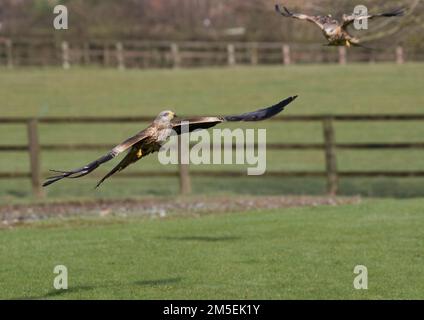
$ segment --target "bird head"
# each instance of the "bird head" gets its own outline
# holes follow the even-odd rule
[[[166,123],[168,123],[173,120],[176,116],[176,114],[172,111],[166,110],[168,111],[163,111],[156,117],[155,122]]]

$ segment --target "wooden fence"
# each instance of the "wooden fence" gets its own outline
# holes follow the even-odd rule
[[[133,68],[170,68],[208,66],[220,66],[281,64],[285,65],[307,63],[333,63],[346,64],[352,62],[395,62],[402,65],[405,61],[424,61],[424,52],[417,52],[409,48],[397,47],[366,50],[360,48],[326,47],[319,43],[315,44],[290,44],[258,42],[237,42],[233,43],[221,42],[182,42],[160,41],[91,41],[80,43],[59,42],[35,40],[18,40],[2,39],[0,43],[0,65],[11,67],[16,66],[62,66],[65,70],[77,65],[94,65],[120,69]]]
[[[339,178],[350,177],[424,177],[424,171],[340,171],[337,167],[337,150],[365,150],[402,149],[406,150],[417,149],[424,150],[424,142],[410,143],[336,143],[334,122],[378,121],[382,122],[395,121],[424,121],[424,114],[422,115],[358,115],[288,116],[275,118],[270,121],[301,122],[318,122],[322,123],[324,143],[279,143],[267,145],[267,150],[322,150],[325,154],[326,167],[325,171],[267,171],[264,177],[322,177],[327,179],[327,191],[329,195],[336,195],[338,191],[338,184]],[[0,172],[0,179],[15,179],[20,178],[31,179],[34,196],[43,198],[42,177],[49,174],[41,172],[41,152],[45,151],[108,150],[113,146],[100,144],[43,144],[39,142],[38,124],[54,124],[77,123],[82,124],[103,123],[136,123],[152,121],[150,118],[143,117],[99,118],[71,117],[67,118],[46,118],[36,119],[14,118],[0,118],[0,124],[4,125],[11,124],[23,124],[27,126],[28,138],[28,145],[0,145],[0,152],[28,152],[30,161],[30,172]],[[203,171],[189,172],[189,166],[180,164],[178,172],[158,172],[132,173],[128,175],[122,172],[120,176],[131,178],[142,177],[179,177],[180,183],[180,190],[183,195],[191,192],[190,176],[217,177],[244,177],[246,172],[236,171]],[[233,148],[232,144],[223,148]],[[248,148],[253,146],[244,146]]]

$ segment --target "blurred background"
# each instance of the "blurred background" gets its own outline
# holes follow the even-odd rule
[[[8,37],[21,38],[26,37],[48,39],[65,38],[71,40],[95,40],[100,38],[126,40],[210,40],[266,41],[281,42],[315,43],[320,32],[307,24],[299,23],[290,19],[283,20],[274,10],[275,1],[261,0],[126,0],[119,1],[109,0],[62,0],[2,0],[0,10],[1,35]],[[410,46],[422,48],[422,39],[424,2],[417,0],[366,0],[362,1],[346,0],[337,1],[321,0],[306,1],[302,0],[287,0],[280,3],[296,11],[313,14],[340,16],[344,13],[352,13],[355,5],[366,5],[371,12],[403,7],[408,9],[408,17],[395,22],[384,20],[373,25],[373,33],[384,30],[386,35],[394,35],[393,39],[385,39],[389,43],[404,43]],[[57,33],[52,27],[52,11],[56,4],[65,4],[69,11],[71,28],[65,32]]]
[[[382,197],[416,197],[424,194],[423,141],[424,97],[422,92],[424,49],[424,2],[419,0],[387,1],[338,1],[320,0],[311,1],[287,0],[282,3],[294,11],[311,14],[332,14],[337,17],[352,12],[355,5],[365,4],[372,13],[403,7],[408,10],[404,18],[372,20],[368,31],[353,31],[368,42],[375,50],[327,48],[319,29],[308,23],[282,17],[274,11],[275,2],[266,0],[101,0],[0,0],[0,201],[4,203],[27,202],[39,198],[53,199],[111,198],[177,195],[181,192],[196,194],[312,195],[331,194]],[[115,164],[109,164],[90,177],[75,181],[64,181],[43,191],[39,185],[51,169],[69,169],[83,165],[101,155],[114,145],[145,127],[160,110],[172,108],[181,116],[228,114],[248,111],[272,104],[295,93],[301,97],[277,120],[258,124],[252,127],[268,129],[268,171],[265,177],[247,177],[243,166],[189,166],[190,182],[178,166],[160,166],[154,154],[109,180],[100,190],[93,190],[96,180]],[[69,30],[53,29],[53,9],[58,3],[68,7]]]

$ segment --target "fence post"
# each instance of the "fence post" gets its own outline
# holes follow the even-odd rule
[[[178,44],[176,43],[172,43],[171,46],[171,52],[173,64],[174,69],[175,68],[179,68],[181,65],[181,58]]]
[[[251,49],[251,64],[253,65],[257,65],[259,60],[258,55],[258,44],[256,43],[252,43],[251,46],[250,51]]]
[[[12,68],[13,66],[13,44],[11,39],[7,39],[5,43],[6,47],[7,65],[8,68]]]
[[[36,119],[32,119],[27,123],[28,139],[28,147],[30,159],[31,178],[32,184],[33,195],[38,198],[44,197],[44,194],[41,183],[41,172],[40,153],[40,149],[38,131],[38,122]]]
[[[333,125],[333,121],[332,117],[326,117],[323,122],[323,129],[325,145],[326,164],[327,180],[327,192],[330,196],[334,196],[337,194],[338,188],[337,162],[336,154],[335,141],[335,134]]]
[[[182,143],[183,145],[182,138],[183,140],[182,135],[178,135],[178,156],[179,170],[180,190],[180,194],[182,195],[186,195],[190,194],[192,190],[191,187],[191,181],[189,173],[189,165],[184,163],[183,162],[183,157],[185,157],[188,155],[183,155],[184,150],[182,148]]]
[[[106,42],[103,46],[103,62],[105,67],[108,67],[110,63],[109,48],[109,43]]]
[[[119,70],[125,70],[125,64],[124,49],[123,44],[120,42],[119,41],[116,45],[116,51],[118,67]]]
[[[62,56],[63,68],[66,70],[70,68],[70,59],[69,50],[69,46],[68,42],[64,41],[62,43]]]
[[[90,46],[88,42],[85,42],[83,46],[83,53],[84,63],[85,65],[89,65],[90,63]]]
[[[396,49],[396,60],[397,64],[404,64],[405,62],[404,54],[404,50],[402,46],[398,46]]]
[[[347,61],[347,56],[346,47],[342,46],[340,47],[339,48],[339,64],[342,65],[346,65]]]
[[[227,47],[228,61],[228,65],[230,66],[234,66],[236,63],[235,51],[235,47],[234,44],[228,44]]]
[[[291,57],[290,46],[287,44],[283,44],[282,48],[283,62],[284,65],[290,65],[291,63]]]

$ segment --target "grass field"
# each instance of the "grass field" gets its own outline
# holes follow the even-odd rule
[[[369,200],[361,204],[335,207],[296,208],[233,214],[205,215],[195,218],[139,219],[85,219],[62,221],[45,221],[14,229],[0,231],[0,299],[88,299],[347,299],[424,299],[424,255],[422,250],[424,222],[422,216],[423,200]],[[57,265],[66,265],[69,275],[69,291],[57,291],[53,289],[53,268]],[[369,269],[368,290],[353,289],[354,269],[355,265],[364,265]]]
[[[300,98],[285,113],[289,115],[338,114],[424,113],[424,95],[422,91],[424,64],[409,64],[402,66],[380,64],[374,65],[269,67],[218,69],[126,71],[95,69],[32,69],[0,70],[1,116],[117,116],[148,115],[154,117],[160,110],[172,108],[180,115],[237,113],[272,104],[290,95],[299,94]],[[238,179],[194,179],[194,189],[197,194],[225,193],[262,194],[319,194],[325,192],[325,182],[321,179],[266,179],[253,177]],[[106,183],[100,191],[93,191],[94,179],[71,181],[53,186],[48,191],[48,198],[97,197],[112,197],[177,194],[179,188],[175,179],[157,179],[154,185],[151,179],[133,180],[115,179]],[[424,128],[422,122],[396,122],[392,123],[337,123],[337,142],[423,142]],[[41,143],[74,143],[83,141],[115,144],[143,128],[145,123],[124,125],[42,125],[41,130]],[[423,151],[378,151],[339,151],[338,163],[340,170],[422,170]],[[343,179],[341,183],[341,193],[374,196],[418,197],[424,195],[424,179]],[[264,123],[252,127],[267,129],[267,142],[322,142],[322,131],[319,123]],[[323,170],[325,166],[322,151],[295,151],[273,152],[269,151],[267,170]],[[44,152],[42,159],[43,172],[52,168],[67,169],[82,165],[104,153],[100,150],[89,152]],[[30,201],[31,197],[29,181],[23,180],[0,181],[0,202]],[[28,171],[28,157],[26,153],[2,153],[0,159],[1,171]],[[26,131],[22,125],[0,125],[1,144],[26,144]],[[175,170],[172,166],[160,166],[155,155],[132,167],[128,171]],[[238,166],[198,166],[191,170],[231,170]],[[99,173],[104,173],[115,164],[109,164]]]

